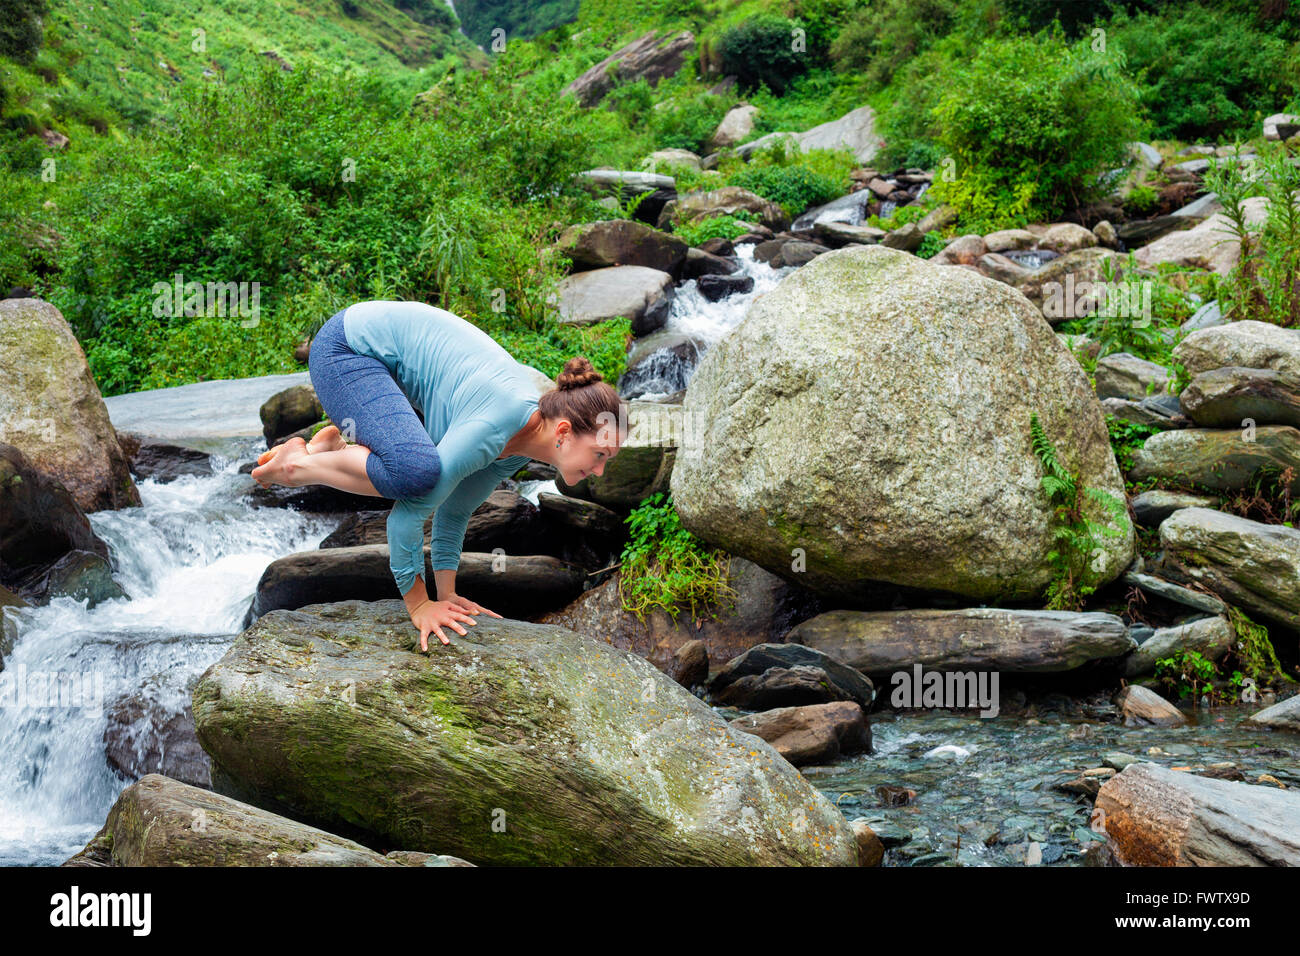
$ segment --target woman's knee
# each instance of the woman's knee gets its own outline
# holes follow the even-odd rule
[[[436,446],[430,446],[404,449],[385,463],[395,491],[395,498],[412,498],[421,496],[433,490],[441,475],[441,461]]]

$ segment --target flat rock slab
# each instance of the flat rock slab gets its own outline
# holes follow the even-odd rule
[[[1121,864],[1142,866],[1300,866],[1300,793],[1259,785],[1219,780],[1191,773],[1171,770],[1151,762],[1132,763],[1101,786],[1094,806],[1101,811],[1109,846]]]
[[[839,610],[821,614],[792,628],[786,640],[808,645],[863,672],[880,674],[909,668],[916,663],[934,670],[993,670],[1009,672],[1055,672],[1071,670],[1090,660],[1122,656],[1136,646],[1121,618],[1103,613],[980,608],[959,610],[917,610],[874,612]]]
[[[112,425],[118,430],[175,442],[197,439],[213,439],[263,435],[260,407],[273,395],[297,385],[310,385],[309,372],[225,380],[215,380],[168,388],[148,390],[104,398]]]
[[[200,741],[211,756],[216,790],[323,827],[347,826],[371,834],[379,842],[428,852],[445,851],[479,864],[857,865],[855,838],[843,815],[766,742],[732,728],[703,703],[639,657],[553,626],[490,618],[421,655],[405,606],[395,600],[370,604],[354,601],[269,613],[237,638],[224,658],[205,672],[194,691],[194,713]]]

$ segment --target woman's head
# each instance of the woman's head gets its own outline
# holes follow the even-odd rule
[[[588,474],[601,474],[607,461],[617,453],[626,435],[627,404],[594,368],[587,358],[579,356],[569,360],[556,380],[556,387],[542,395],[538,402],[544,429],[550,437],[551,460],[567,484],[575,484]]]

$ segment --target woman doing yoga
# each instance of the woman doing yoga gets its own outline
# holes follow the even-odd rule
[[[554,388],[541,395],[533,374],[486,333],[452,313],[417,301],[367,301],[352,305],[331,317],[313,338],[309,358],[309,376],[329,420],[354,433],[355,444],[348,444],[336,424],[320,429],[309,443],[297,437],[262,454],[251,476],[264,486],[323,484],[349,492],[395,499],[387,524],[391,571],[420,637],[421,651],[427,651],[430,632],[449,645],[443,626],[466,636],[461,620],[476,625],[475,614],[502,616],[455,592],[455,577],[469,516],[499,484],[533,459],[554,465],[569,485],[600,473],[618,451],[626,431],[626,404],[584,357],[569,359]],[[437,600],[430,598],[424,576],[423,529],[430,514],[435,512],[431,552]]]

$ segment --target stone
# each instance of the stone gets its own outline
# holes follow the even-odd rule
[[[1137,263],[1144,268],[1151,268],[1161,263],[1172,263],[1179,266],[1203,268],[1225,276],[1240,260],[1240,247],[1229,227],[1229,221],[1223,213],[1217,213],[1189,230],[1171,233],[1137,249],[1134,254]],[[1262,197],[1252,197],[1245,200],[1247,225],[1255,226],[1261,225],[1265,218],[1266,200]]]
[[[674,148],[656,150],[648,155],[642,165],[648,165],[652,169],[660,165],[667,166],[678,166],[696,170],[701,170],[701,156],[689,150]]]
[[[1099,247],[1092,247],[1067,253],[1046,263],[1040,268],[1031,271],[1018,286],[1020,292],[1041,310],[1054,291],[1059,295],[1067,288],[1079,289],[1083,283],[1095,283],[1103,281],[1103,262],[1116,256],[1115,251]],[[1058,315],[1047,315],[1050,321],[1063,321],[1068,316]],[[1120,271],[1117,267],[1116,273],[1117,279]]]
[[[958,213],[956,209],[945,204],[941,204],[924,215],[922,219],[917,222],[917,227],[923,236],[930,231],[937,231],[942,232],[957,221]]]
[[[614,266],[640,266],[679,276],[689,247],[679,238],[632,220],[614,219],[574,225],[565,230],[554,246],[571,260],[575,271],[604,268]]]
[[[211,788],[210,760],[197,741],[192,713],[188,699],[181,711],[168,709],[158,699],[156,683],[151,683],[141,690],[121,696],[107,707],[103,741],[109,766],[129,780],[136,780],[149,774],[159,774],[195,787]]]
[[[1246,783],[1218,780],[1145,762],[1131,764],[1103,784],[1094,806],[1102,813],[1109,846],[1121,864],[1133,866],[1300,866],[1300,793]]]
[[[876,133],[874,125],[875,113],[868,105],[851,111],[838,119],[826,122],[801,133],[773,132],[737,147],[737,154],[746,159],[755,151],[772,145],[776,140],[784,137],[792,140],[803,153],[818,149],[843,149],[853,154],[858,162],[865,163],[872,159],[883,144],[883,139]]]
[[[813,229],[818,236],[833,244],[877,244],[888,234],[885,230],[865,225],[849,225],[837,222],[818,222]]]
[[[717,189],[690,192],[665,205],[658,221],[658,228],[663,229],[679,224],[693,224],[715,216],[730,215],[747,220],[754,217],[759,224],[774,230],[784,230],[790,223],[790,219],[779,205],[737,186],[727,186]]]
[[[1251,724],[1282,730],[1300,731],[1300,693],[1252,714],[1248,719]]]
[[[677,651],[693,639],[705,644],[710,665],[721,667],[754,646],[780,642],[793,625],[822,610],[820,603],[803,588],[785,581],[743,558],[731,557],[726,561],[725,586],[736,594],[732,602],[724,595],[716,602],[706,602],[694,612],[682,608],[674,615],[655,605],[640,614],[624,607],[619,570],[607,581],[587,590],[564,609],[538,617],[539,623],[554,624],[639,655],[670,674]],[[787,663],[820,663],[846,688],[862,686],[847,683],[830,663],[796,659]]]
[[[1195,200],[1180,207],[1170,215],[1175,218],[1196,219],[1202,220],[1222,211],[1222,205],[1216,192],[1209,192]]]
[[[1300,330],[1288,329],[1273,324],[1246,319],[1192,332],[1173,349],[1173,360],[1185,366],[1189,377],[1217,368],[1234,367],[1275,370],[1300,377]]]
[[[1064,222],[1051,225],[1038,242],[1038,246],[1061,254],[1095,246],[1099,243],[1092,231],[1080,224]]]
[[[1013,286],[1018,286],[1030,276],[1031,270],[998,253],[989,253],[980,257],[976,264],[977,269],[983,274],[995,280]]]
[[[1120,709],[1123,716],[1123,722],[1126,727],[1177,727],[1187,723],[1187,718],[1175,707],[1155,692],[1146,687],[1135,685],[1128,685],[1116,696],[1115,703]]]
[[[1171,408],[1159,399],[1172,398],[1176,406],[1177,398],[1166,393],[1159,394],[1136,401],[1131,399],[1107,398],[1101,400],[1102,409],[1106,414],[1128,421],[1161,429],[1184,427],[1188,424],[1187,420],[1181,417],[1176,407]]]
[[[130,867],[189,866],[392,866],[409,864],[382,855],[354,841],[180,781],[158,774],[148,774],[121,792],[110,811],[104,826],[83,850],[65,862],[63,866]]]
[[[1076,359],[1058,342],[1047,323],[1015,290],[970,271],[947,268],[880,246],[852,246],[823,254],[750,304],[746,320],[703,355],[683,404],[684,434],[669,485],[684,526],[696,536],[822,594],[856,602],[876,582],[985,600],[1038,597],[1052,578],[1050,509],[1040,487],[1042,468],[1029,443],[1029,416],[1034,412],[1070,467],[1082,471],[1084,484],[1124,500],[1124,492],[1099,406]],[[1132,560],[1132,529],[1126,525],[1102,543],[1110,580]],[[792,553],[807,561],[805,570],[792,571]]]
[[[1249,422],[1258,425],[1286,425],[1300,428],[1300,375],[1269,369],[1227,367],[1203,371],[1195,376],[1179,395],[1182,411],[1199,426],[1239,429]]]
[[[935,264],[960,264],[971,265],[976,264],[987,251],[983,237],[977,234],[957,237],[929,260]]]
[[[1098,244],[1114,249],[1118,247],[1119,240],[1117,232],[1115,228],[1109,221],[1103,220],[1095,225],[1092,229],[1093,234]]]
[[[870,867],[879,866],[883,861],[885,849],[884,843],[871,825],[865,819],[859,818],[849,822],[852,828],[859,845],[859,866]]]
[[[914,223],[909,223],[891,231],[880,241],[880,245],[887,248],[910,252],[914,252],[919,249],[924,239],[924,235]]]
[[[637,265],[620,265],[575,273],[560,281],[557,288],[559,317],[562,324],[589,325],[619,317],[629,317],[634,335],[644,335],[661,327],[666,321],[673,294],[673,276],[667,272]]]
[[[1242,429],[1225,430],[1194,428],[1167,431],[1151,436],[1134,454],[1130,477],[1135,481],[1157,478],[1183,485],[1226,492],[1239,491],[1249,486],[1263,470],[1295,469],[1297,477],[1290,485],[1293,492],[1300,492],[1300,430],[1286,426],[1265,426],[1249,431]]]
[[[984,238],[985,245],[990,253],[1000,253],[1009,250],[1022,250],[1029,249],[1035,246],[1038,240],[1034,234],[1024,229],[1007,229],[988,234]]]
[[[764,643],[752,646],[727,662],[710,680],[709,689],[711,693],[722,693],[734,683],[744,678],[758,676],[774,668],[810,667],[819,670],[849,699],[856,701],[865,710],[871,707],[875,694],[872,682],[859,671],[820,651],[800,643]]]
[[[868,752],[872,749],[869,724],[861,707],[850,700],[800,706],[781,707],[734,719],[729,723],[732,727],[765,740],[793,765],[824,764],[853,753]]]
[[[1284,113],[1276,113],[1265,118],[1262,122],[1262,129],[1265,139],[1276,141],[1284,138],[1279,133],[1278,126],[1292,126],[1300,124],[1300,116]]]
[[[1218,498],[1210,496],[1170,491],[1159,489],[1152,489],[1136,495],[1131,501],[1133,513],[1138,523],[1147,527],[1158,527],[1163,520],[1179,509],[1191,507],[1214,508],[1218,503]]]
[[[567,85],[561,92],[561,96],[572,93],[581,106],[590,107],[598,103],[616,84],[633,82],[643,77],[651,87],[657,86],[658,82],[677,73],[694,47],[695,37],[688,30],[661,36],[658,31],[650,31],[622,47],[587,70]]]
[[[1162,366],[1127,353],[1113,353],[1098,359],[1095,376],[1096,392],[1099,398],[1120,398],[1140,401],[1150,395],[1167,391],[1171,376],[1168,370]]]
[[[47,567],[42,567],[14,579],[15,588],[35,604],[44,605],[57,596],[67,596],[78,602],[86,601],[88,609],[104,601],[126,597],[126,593],[112,577],[112,567],[108,558],[94,551],[73,550],[63,555]]]
[[[1224,320],[1219,302],[1215,300],[1211,300],[1198,308],[1180,327],[1180,331],[1189,334],[1193,332],[1226,324]]]
[[[869,612],[846,610],[827,611],[797,625],[787,634],[787,641],[805,644],[862,672],[879,675],[908,669],[917,664],[932,671],[988,670],[1022,673],[1059,672],[1071,670],[1090,660],[1119,657],[1136,647],[1120,617],[1099,612],[1075,612],[989,608],[973,608],[958,610],[928,609]]]
[[[848,695],[837,687],[820,667],[797,665],[792,667],[771,667],[761,673],[739,677],[720,690],[710,692],[712,700],[716,705],[759,711],[788,706],[803,706],[849,700]]]
[[[714,149],[732,147],[744,141],[753,133],[754,118],[759,112],[758,107],[748,104],[739,104],[728,111],[710,138],[709,143]]]
[[[810,208],[795,219],[791,226],[791,231],[798,232],[816,228],[817,224],[829,224],[834,223],[843,225],[860,226],[868,215],[873,195],[867,190],[854,191],[824,204]]]
[[[1157,629],[1153,635],[1141,643],[1136,650],[1125,659],[1125,677],[1132,678],[1154,673],[1157,661],[1172,656],[1177,650],[1196,651],[1208,660],[1219,661],[1231,650],[1236,641],[1235,631],[1225,617],[1216,616],[1201,619],[1176,626]]]
[[[309,385],[299,385],[276,393],[261,406],[259,412],[263,427],[263,435],[269,448],[277,444],[277,440],[312,425],[326,416],[313,387]]]
[[[725,255],[713,254],[701,248],[691,247],[687,251],[681,274],[682,280],[699,279],[709,276],[729,276],[739,271],[739,264],[733,259],[727,257],[734,254],[731,250]]]
[[[83,512],[141,506],[141,500],[130,474],[128,460],[119,443],[103,399],[78,340],[57,307],[39,298],[0,299],[0,442],[16,447],[34,470],[60,482]]]
[[[182,476],[207,476],[213,473],[210,454],[191,448],[143,436],[136,437],[119,433],[119,442],[125,450],[130,446],[129,455],[130,471],[138,479],[151,479],[160,484],[166,484]]]
[[[697,287],[702,296],[708,301],[716,302],[735,294],[744,294],[752,291],[754,286],[754,280],[752,276],[728,276],[710,275],[701,277],[698,281]]]
[[[212,758],[216,791],[321,827],[347,826],[382,843],[424,852],[440,851],[486,865],[857,865],[857,844],[843,815],[767,743],[731,727],[700,701],[639,657],[559,627],[492,618],[422,655],[405,607],[397,600],[372,603],[349,601],[269,614],[236,638],[226,655],[204,673],[193,694],[199,740]],[[506,826],[500,831],[490,823],[503,813]]]
[[[1205,587],[1233,606],[1240,607],[1254,618],[1294,633],[1300,631],[1300,530],[1279,525],[1269,525],[1210,509],[1192,508],[1176,511],[1160,527],[1160,542],[1166,553],[1166,567],[1182,578]]]
[[[707,680],[709,672],[709,659],[708,648],[704,640],[694,639],[685,642],[673,653],[671,662],[666,672],[679,684],[688,689],[704,684]]]

